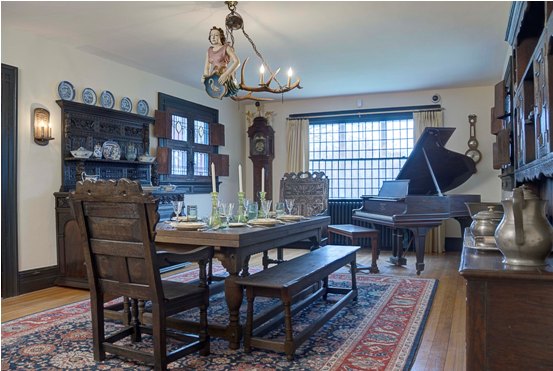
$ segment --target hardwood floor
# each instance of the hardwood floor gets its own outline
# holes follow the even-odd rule
[[[465,282],[458,272],[460,253],[456,252],[439,255],[425,255],[425,268],[420,277],[438,279],[439,283],[429,317],[427,321],[424,334],[412,370],[418,371],[445,370],[451,371],[465,370]],[[11,298],[3,299],[1,303],[2,310],[1,317],[3,322],[38,312],[89,298],[88,291],[58,287],[54,287]],[[412,253],[408,253],[407,258],[408,262],[407,266],[397,267],[387,263],[389,252],[382,252],[379,261],[380,274],[409,276],[416,277],[414,263],[415,259]],[[363,249],[358,255],[358,260],[360,264],[370,265],[371,256],[370,249]],[[289,259],[306,251],[285,249],[285,257]],[[251,258],[250,265],[261,265],[261,255],[259,254]],[[358,274],[369,274],[364,272]]]

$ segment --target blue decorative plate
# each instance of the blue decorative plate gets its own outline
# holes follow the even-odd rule
[[[102,149],[103,155],[105,159],[116,160],[120,160],[121,156],[121,149],[118,143],[114,141],[107,141],[103,143]]]
[[[121,99],[120,106],[121,110],[125,112],[131,112],[132,110],[132,102],[128,97],[124,97]]]
[[[75,90],[73,86],[70,82],[66,81],[61,81],[58,86],[58,93],[59,95],[62,100],[67,100],[72,101],[75,97]]]
[[[143,115],[147,115],[149,111],[149,107],[148,103],[144,100],[139,100],[137,104],[137,113]]]
[[[89,88],[85,88],[82,92],[82,101],[87,104],[91,105],[95,105],[97,101],[97,97],[95,92],[93,89]]]
[[[106,90],[101,93],[100,100],[102,107],[107,108],[113,108],[115,104],[115,100],[114,97],[112,93]]]

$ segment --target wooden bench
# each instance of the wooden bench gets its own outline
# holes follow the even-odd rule
[[[360,245],[358,240],[365,238],[370,238],[371,243],[372,259],[371,266],[369,267],[357,265],[356,270],[369,270],[370,273],[380,273],[377,265],[377,261],[379,254],[379,232],[377,229],[367,228],[350,224],[342,224],[340,225],[328,225],[328,238],[329,244],[334,244],[334,235],[340,235],[350,239],[352,245]],[[365,247],[362,244],[361,247]]]
[[[356,259],[356,251],[361,247],[355,246],[347,246],[327,245],[309,253],[246,277],[239,278],[236,282],[246,288],[247,302],[247,317],[244,341],[244,350],[249,353],[253,347],[281,352],[285,352],[288,360],[292,360],[296,349],[343,307],[348,303],[357,298],[357,289],[355,273]],[[322,296],[325,301],[328,293],[340,294],[345,295],[314,322],[303,330],[294,338],[292,330],[292,316]],[[328,276],[347,264],[351,264],[351,288],[328,287]],[[254,299],[258,296],[273,298],[280,298],[282,305],[271,309],[257,316],[255,322],[253,313]],[[285,341],[280,341],[266,339],[261,337],[284,321],[285,330]],[[322,288],[319,284],[323,281]]]

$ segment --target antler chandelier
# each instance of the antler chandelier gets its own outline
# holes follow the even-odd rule
[[[296,88],[301,89],[299,77],[295,82],[292,82],[293,71],[289,67],[287,85],[282,85],[277,78],[280,68],[273,72],[263,56],[258,50],[251,37],[245,32],[243,19],[240,14],[236,12],[237,1],[224,1],[230,12],[225,18],[226,36],[221,28],[213,27],[210,31],[209,40],[212,45],[208,50],[202,80],[209,96],[216,98],[229,97],[235,101],[248,100],[260,101],[273,100],[269,98],[254,97],[254,93],[266,92],[277,94],[282,94]],[[235,30],[241,30],[244,35],[251,45],[257,57],[261,60],[260,79],[258,86],[249,86],[244,81],[244,71],[249,58],[245,59],[241,68],[240,83],[236,82],[235,73],[241,63],[234,51],[234,34]],[[248,92],[244,95],[237,95],[240,90]],[[265,70],[270,75],[265,81]],[[227,38],[231,40],[227,44]],[[272,87],[273,83],[277,86]]]

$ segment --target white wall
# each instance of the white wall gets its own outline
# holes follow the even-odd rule
[[[115,95],[117,110],[121,97],[128,96],[133,100],[133,112],[136,112],[136,100],[145,99],[148,103],[152,117],[157,106],[157,93],[161,92],[218,109],[221,123],[225,124],[226,146],[220,148],[220,153],[230,154],[230,177],[221,177],[221,198],[236,197],[238,178],[236,170],[239,162],[245,162],[240,158],[245,142],[240,105],[230,100],[219,101],[209,98],[203,90],[181,84],[54,43],[37,36],[2,27],[2,62],[19,68],[18,105],[18,165],[19,271],[57,265],[54,193],[59,190],[61,183],[61,125],[60,108],[55,102],[58,98],[57,87],[61,80],[71,81],[76,90],[76,101],[82,102],[81,93],[86,86],[94,89],[99,97],[101,90],[109,90]],[[37,104],[50,110],[54,140],[47,146],[39,146],[34,143],[31,132],[31,108]],[[199,215],[207,215],[210,210],[210,195],[186,195],[186,203],[199,204]],[[152,155],[157,147],[157,140],[151,137]],[[198,81],[202,71],[198,71]]]
[[[291,101],[263,103],[264,112],[274,112],[274,118],[270,121],[275,131],[275,160],[273,164],[273,197],[278,197],[280,176],[286,171],[286,118],[291,114],[346,110],[356,110],[358,101],[362,102],[362,109],[406,106],[427,105],[432,104],[431,96],[437,92],[441,97],[441,104],[444,109],[445,126],[457,128],[445,147],[455,152],[464,153],[468,148],[467,143],[469,135],[468,114],[477,114],[476,134],[482,156],[481,162],[477,164],[477,172],[465,184],[447,193],[474,194],[481,194],[482,201],[499,202],[501,194],[501,183],[498,177],[500,171],[492,169],[492,144],[495,138],[490,132],[490,108],[494,103],[494,91],[493,86],[406,92],[397,93],[334,97],[319,99],[311,99]],[[454,221],[447,221],[447,236],[460,236],[458,224]],[[251,161],[247,161],[246,176],[251,180],[252,168]],[[247,182],[247,194],[252,194],[252,183]],[[255,106],[248,105],[246,111],[256,112]]]

